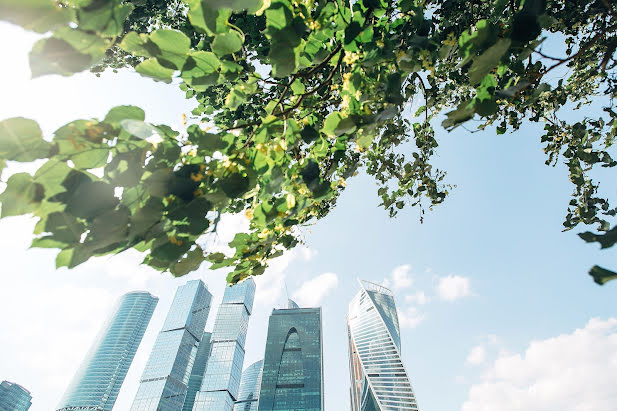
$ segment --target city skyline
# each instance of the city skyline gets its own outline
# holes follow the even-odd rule
[[[159,334],[142,375],[139,388],[130,411],[158,411],[162,409],[174,409],[180,411],[185,401],[188,389],[188,384],[196,358],[198,349],[210,311],[212,295],[201,280],[192,280],[177,288],[176,293],[162,329]]]
[[[92,410],[111,411],[118,395],[132,361],[158,302],[158,298],[148,292],[140,291],[134,291],[123,295],[118,302],[91,347],[90,351],[82,361],[80,367],[75,374],[60,403],[57,407],[57,411]]]

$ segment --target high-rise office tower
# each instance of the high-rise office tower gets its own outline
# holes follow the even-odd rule
[[[181,411],[192,411],[196,395],[201,386],[211,347],[210,341],[212,333],[205,332],[202,337],[198,347],[194,365],[191,371],[188,386],[186,398]]]
[[[259,410],[296,410],[319,411],[324,410],[322,329],[321,308],[300,308],[293,301],[289,300],[287,309],[274,309],[270,317],[265,352],[261,387],[259,395]]]
[[[131,292],[121,297],[108,320],[105,324],[68,388],[57,409],[61,411],[87,410],[108,411],[112,410],[122,384],[159,299],[146,292]]]
[[[7,381],[2,381],[0,384],[0,411],[26,411],[30,408],[32,396],[31,397],[30,392],[20,385],[18,384]]]
[[[360,281],[361,289],[350,303],[347,321],[349,344],[349,356],[351,380],[351,411],[396,410],[418,410],[413,390],[401,359],[401,344],[398,317],[392,292],[383,286],[365,281]]]
[[[244,348],[248,326],[248,322],[252,309],[255,291],[255,281],[250,278],[231,287],[226,288],[221,305],[219,308],[212,333],[210,354],[200,390],[197,394],[193,411],[231,411],[238,394],[245,352]]]
[[[201,280],[192,280],[178,288],[162,329],[157,338],[141,378],[140,385],[130,411],[180,411],[185,401],[189,379],[195,361],[199,343],[203,335],[210,308],[212,295]]]
[[[263,364],[263,360],[260,360],[247,367],[242,374],[238,397],[234,406],[233,411],[257,411],[258,401],[262,375]]]

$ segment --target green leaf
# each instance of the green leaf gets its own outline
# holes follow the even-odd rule
[[[502,38],[497,41],[497,42],[478,57],[474,58],[474,61],[468,72],[470,83],[473,85],[479,84],[487,74],[496,67],[503,56],[509,48],[511,44],[511,40]]]
[[[129,118],[120,121],[121,128],[130,134],[141,139],[146,139],[155,134],[163,134],[157,128],[143,121]]]
[[[49,156],[52,145],[42,138],[42,132],[36,121],[20,117],[17,117],[4,120],[0,122],[0,158],[8,160],[24,162],[29,162],[39,158],[44,158]]]
[[[7,180],[7,185],[4,191],[0,196],[0,202],[2,203],[1,218],[25,214],[35,211],[44,197],[44,189],[42,185],[34,182],[31,175],[27,173],[18,173],[13,175]]]
[[[36,172],[34,176],[34,181],[42,185],[45,191],[45,197],[49,198],[59,193],[66,191],[66,190],[62,183],[71,171],[72,169],[63,161],[59,161],[52,158],[42,165]]]
[[[105,145],[102,145],[98,148],[90,148],[84,151],[73,154],[70,158],[74,165],[76,169],[91,169],[98,168],[104,166],[107,162],[109,155],[110,151],[109,147]]]
[[[617,225],[610,230],[603,234],[595,234],[591,232],[586,232],[578,234],[580,238],[587,242],[598,242],[601,246],[602,249],[608,248],[614,246],[617,242]]]
[[[97,181],[92,182],[88,181],[84,181],[75,188],[70,194],[66,200],[66,212],[78,217],[87,219],[92,218],[108,210],[113,208],[118,204],[118,200],[114,195],[114,187],[109,184],[103,182]]]
[[[296,79],[291,85],[291,89],[294,95],[299,95],[305,93],[305,87],[303,83],[298,79]]]
[[[150,77],[156,80],[165,82],[166,83],[171,83],[174,70],[162,66],[156,59],[152,58],[144,61],[137,65],[135,68],[137,72],[144,76]]]
[[[235,31],[231,31],[227,33],[221,33],[216,35],[211,45],[211,48],[214,53],[219,56],[222,56],[236,52],[241,50],[243,42],[241,36]]]
[[[600,285],[604,285],[607,282],[612,280],[617,279],[617,273],[606,269],[601,267],[597,265],[595,265],[590,269],[589,273],[593,278],[596,283]]]
[[[66,25],[71,19],[71,12],[68,8],[60,7],[55,1],[49,0],[3,0],[0,4],[0,19],[22,26],[24,29],[34,31],[38,33],[45,33],[59,26]]]
[[[144,122],[145,118],[145,112],[140,108],[135,106],[129,105],[124,105],[122,106],[117,106],[112,108],[107,114],[104,121],[118,127],[122,120],[129,119],[140,121]]]
[[[186,256],[179,261],[171,265],[170,270],[173,275],[177,277],[182,276],[198,269],[203,261],[205,260],[203,251],[201,247],[197,244],[196,248],[188,252]]]
[[[151,57],[153,56],[152,52],[153,48],[152,46],[148,44],[148,37],[146,34],[133,32],[128,32],[124,37],[122,41],[119,46],[122,49],[136,56],[147,57]]]
[[[101,35],[107,37],[115,37],[122,34],[124,22],[135,6],[131,4],[119,4],[115,2],[109,2],[107,3],[98,3],[99,7],[95,8],[90,7],[79,9],[77,15],[80,29],[85,31],[96,32]]]
[[[239,173],[234,173],[224,178],[220,179],[219,185],[223,191],[228,197],[232,199],[240,197],[244,193],[249,190],[249,178]]]
[[[342,117],[339,112],[331,112],[326,118],[324,122],[323,127],[321,131],[327,135],[332,137],[337,135],[336,130],[342,120]]]
[[[211,8],[208,1],[194,0],[190,0],[189,5],[190,9],[188,15],[189,20],[192,26],[200,31],[211,35],[228,32],[231,29],[225,24],[231,15],[231,10],[223,7],[215,7]]]
[[[165,29],[159,29],[150,34],[149,40],[156,45],[159,49],[156,55],[158,62],[163,66],[169,68],[181,69],[185,62],[190,48],[190,39],[183,33],[177,30]]]
[[[66,76],[82,71],[90,67],[93,62],[91,56],[79,52],[66,41],[54,37],[42,39],[35,43],[29,56],[30,66],[33,78],[48,74],[58,74]]]

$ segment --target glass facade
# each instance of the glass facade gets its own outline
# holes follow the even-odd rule
[[[32,398],[29,391],[18,384],[7,381],[2,381],[0,384],[0,411],[27,411],[30,407]]]
[[[266,345],[258,409],[262,411],[271,410],[299,410],[320,411],[324,409],[323,386],[323,358],[321,308],[300,308],[290,300],[287,309],[275,309],[270,317]]]
[[[162,329],[157,338],[141,378],[140,385],[130,411],[177,411],[181,410],[187,394],[189,380],[209,313],[212,295],[201,280],[193,280],[178,288]]]
[[[202,337],[198,347],[194,365],[193,366],[189,380],[186,398],[181,411],[192,411],[196,395],[200,388],[202,383],[205,370],[210,352],[210,347],[211,333],[205,332]]]
[[[393,294],[390,290],[382,286],[361,280],[361,290],[350,303],[347,321],[349,344],[349,354],[351,381],[351,411],[400,410],[418,410],[414,393],[400,356],[401,346],[398,318]]]
[[[210,353],[201,387],[195,398],[194,411],[232,411],[234,403],[238,397],[240,382],[245,351],[244,347],[249,319],[252,309],[255,291],[255,284],[253,279],[249,279],[226,289],[221,306],[219,308],[212,333]]]
[[[159,299],[146,292],[131,292],[121,297],[111,316],[105,324],[68,388],[57,409],[61,411],[86,410],[111,411],[125,377]]]
[[[238,398],[233,409],[235,411],[258,411],[258,400],[261,383],[263,366],[263,360],[260,360],[247,367],[242,374],[240,385]]]

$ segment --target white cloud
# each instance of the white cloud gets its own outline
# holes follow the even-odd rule
[[[412,280],[410,272],[412,267],[408,264],[406,264],[395,267],[391,274],[392,282],[394,290],[398,289],[410,287],[413,283],[413,278]]]
[[[445,277],[441,277],[437,286],[437,293],[442,300],[449,301],[453,301],[471,295],[470,279],[469,278],[457,275],[450,275]]]
[[[408,295],[405,296],[405,302],[407,303],[414,304],[423,305],[430,301],[430,298],[425,295],[424,291],[419,291],[414,294]]]
[[[517,411],[521,410],[534,411],[560,410],[565,411],[614,411],[617,403],[617,392],[613,383],[617,380],[617,319],[612,318],[607,320],[591,319],[584,328],[552,338],[532,342],[523,354],[501,354],[484,376],[483,381],[473,385],[470,389],[467,401],[462,405],[462,411]]]
[[[338,286],[338,277],[336,273],[327,272],[303,283],[298,290],[294,293],[292,297],[297,304],[301,307],[318,307],[323,299],[335,288]]]
[[[425,318],[424,314],[420,313],[416,307],[411,306],[404,310],[399,310],[398,313],[399,324],[401,328],[414,328],[420,324]]]
[[[472,349],[466,359],[466,363],[470,365],[479,365],[483,364],[486,360],[486,348],[482,345],[478,345]]]

